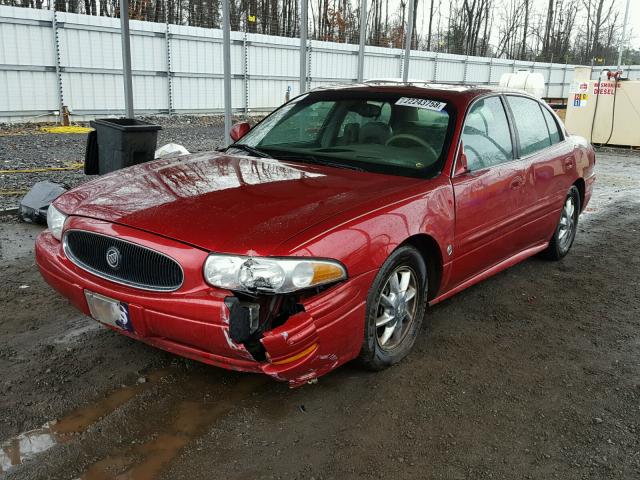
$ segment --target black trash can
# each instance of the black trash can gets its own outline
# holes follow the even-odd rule
[[[126,167],[153,160],[157,144],[157,133],[161,126],[134,119],[120,118],[118,119],[100,119],[89,122],[96,132],[94,139],[97,141],[99,159],[97,173],[104,174]]]

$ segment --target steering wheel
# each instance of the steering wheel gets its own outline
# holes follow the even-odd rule
[[[438,157],[437,153],[432,146],[422,139],[414,135],[408,134],[397,134],[392,136],[385,142],[385,146],[388,146],[394,143],[398,140],[408,140],[413,142],[425,148],[430,152],[434,159]]]

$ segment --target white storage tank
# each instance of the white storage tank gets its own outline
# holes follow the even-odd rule
[[[544,77],[541,73],[533,72],[526,70],[519,70],[514,73],[505,73],[500,77],[499,86],[504,87],[522,90],[538,98],[542,98],[545,91],[545,82]]]

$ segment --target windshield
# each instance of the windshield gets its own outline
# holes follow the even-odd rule
[[[381,94],[344,91],[340,92],[321,92],[300,96],[272,113],[234,145],[246,151],[258,151],[275,158],[312,163],[321,163],[335,166],[396,175],[425,177],[434,176],[440,172],[447,152],[452,124],[449,104],[433,98],[403,96],[399,94]]]

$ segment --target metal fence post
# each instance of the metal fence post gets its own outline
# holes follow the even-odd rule
[[[437,74],[438,60],[438,56],[439,52],[436,52],[435,54],[434,61],[434,65],[433,82],[436,83],[437,83]]]
[[[493,57],[490,57],[489,60],[488,77],[487,81],[487,85],[491,85],[492,75],[493,61]]]
[[[306,77],[307,81],[306,86],[307,90],[311,89],[312,81],[312,46],[310,41],[308,41],[307,56],[307,73]]]
[[[249,104],[248,65],[248,53],[247,30],[247,26],[245,23],[245,28],[243,36],[243,76],[244,98],[244,107],[245,115],[247,115],[249,111]]]
[[[357,82],[363,82],[364,66],[364,58],[366,38],[367,5],[367,0],[360,0],[360,29],[359,44],[358,59]]]
[[[231,44],[230,31],[230,15],[229,0],[223,0],[223,72],[224,78],[223,82],[224,86],[224,145],[226,146],[233,142],[230,137],[231,123],[231,71],[230,48]]]
[[[165,22],[165,31],[166,53],[167,84],[167,90],[168,114],[171,115],[173,109],[172,88],[171,58],[170,33],[170,26],[168,21],[168,17],[167,0],[166,0],[164,8]]]
[[[464,66],[463,78],[462,83],[465,84],[467,83],[467,79],[469,60],[469,56],[467,55],[466,54]]]
[[[306,73],[307,61],[307,40],[308,18],[307,12],[308,8],[308,0],[300,0],[300,42],[300,77],[299,81],[300,85],[300,93],[304,93],[306,90],[307,77]]]
[[[57,12],[55,8],[55,2],[53,2],[53,12],[52,23],[54,54],[55,68],[58,90],[58,122],[61,123],[63,118],[64,101],[63,94],[63,88],[60,64],[60,49],[57,20]]]
[[[134,118],[133,93],[131,63],[130,40],[128,5],[129,5],[128,0],[120,0],[120,16],[121,30],[122,52],[123,73],[126,117],[131,119]]]
[[[566,78],[568,67],[567,63],[565,63],[563,74],[562,91],[561,95],[563,96],[561,97],[566,97],[565,93],[566,83]]]
[[[411,45],[412,41],[413,27],[413,21],[415,6],[415,0],[409,0],[409,8],[407,20],[407,24],[405,30],[406,35],[405,42],[404,62],[403,69],[403,76],[402,78],[403,82],[408,82],[408,78],[410,58]]]
[[[550,63],[548,69],[548,78],[546,88],[546,97],[549,98],[549,93],[551,82],[552,73],[553,63]]]

